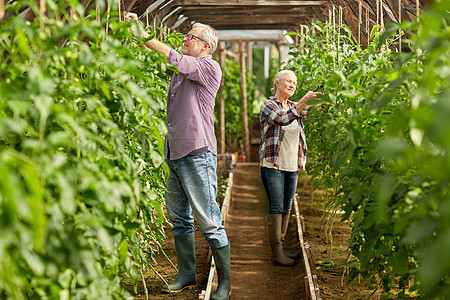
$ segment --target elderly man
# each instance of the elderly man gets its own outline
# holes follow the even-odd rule
[[[212,250],[218,274],[218,287],[211,299],[228,299],[231,290],[230,275],[230,245],[222,221],[219,207],[216,201],[217,189],[217,145],[214,129],[214,110],[215,100],[220,84],[222,73],[220,66],[211,56],[218,44],[218,36],[214,29],[204,24],[196,23],[184,38],[184,42],[181,54],[158,40],[152,39],[143,44],[144,47],[161,52],[168,59],[170,63],[178,68],[180,74],[172,73],[167,100],[167,125],[169,133],[165,140],[164,150],[167,164],[170,170],[170,175],[166,186],[167,190],[165,198],[173,228],[179,273],[173,283],[163,287],[164,292],[178,292],[196,285],[196,263],[194,230],[192,211],[197,219],[202,233]],[[150,35],[145,32],[137,33],[133,25],[131,29],[133,34],[147,39]],[[138,19],[135,14],[125,13],[126,18]]]

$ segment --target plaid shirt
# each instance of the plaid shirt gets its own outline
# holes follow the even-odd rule
[[[289,107],[287,111],[284,110],[280,101],[272,96],[262,104],[259,116],[261,124],[261,140],[259,152],[259,159],[261,164],[264,158],[273,163],[275,167],[279,168],[278,161],[280,146],[284,136],[285,131],[284,126],[291,124],[294,121],[298,121],[301,128],[299,138],[298,165],[299,169],[305,170],[307,149],[306,140],[304,132],[303,120],[307,119],[310,107],[305,107],[299,115],[296,110],[294,102],[288,100],[288,105]]]

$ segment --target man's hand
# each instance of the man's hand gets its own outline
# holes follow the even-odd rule
[[[169,58],[171,50],[172,49],[163,43],[155,39],[151,39],[144,42],[139,46],[144,47],[150,49],[155,50],[161,53],[167,58]],[[149,38],[150,36],[151,35],[144,30],[142,32],[138,32],[134,24],[130,28],[132,35],[138,38],[138,39],[143,38],[144,40]],[[139,21],[138,16],[134,13],[124,12],[124,21],[132,20]]]
[[[124,12],[124,20],[127,21],[129,19],[133,19],[137,21],[138,21],[138,19],[137,14],[128,12]]]
[[[137,35],[138,37],[141,36],[144,38],[148,38],[150,36],[147,32],[143,31],[139,34],[138,35],[137,30],[134,24],[130,27],[130,28],[132,35],[135,36]],[[139,21],[137,14],[134,13],[124,12],[124,21],[132,20]]]

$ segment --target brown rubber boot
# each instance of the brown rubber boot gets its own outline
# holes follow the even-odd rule
[[[281,233],[281,241],[283,244],[286,235],[289,223],[290,215],[291,214],[282,214],[282,218]]]
[[[268,221],[269,233],[269,237],[272,254],[272,260],[274,265],[285,266],[293,266],[296,262],[292,259],[286,256],[282,247],[281,236],[282,214],[269,214]]]
[[[281,243],[283,244],[285,239],[289,223],[290,215],[291,214],[282,214],[281,236]],[[290,258],[295,260],[300,258],[301,256],[299,253],[299,252],[290,253],[285,251],[285,255]]]

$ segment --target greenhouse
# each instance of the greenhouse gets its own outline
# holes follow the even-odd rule
[[[396,299],[450,299],[450,119],[450,0],[233,0],[226,2],[211,0],[0,0],[0,299]],[[283,174],[283,192],[276,191],[274,174]]]

